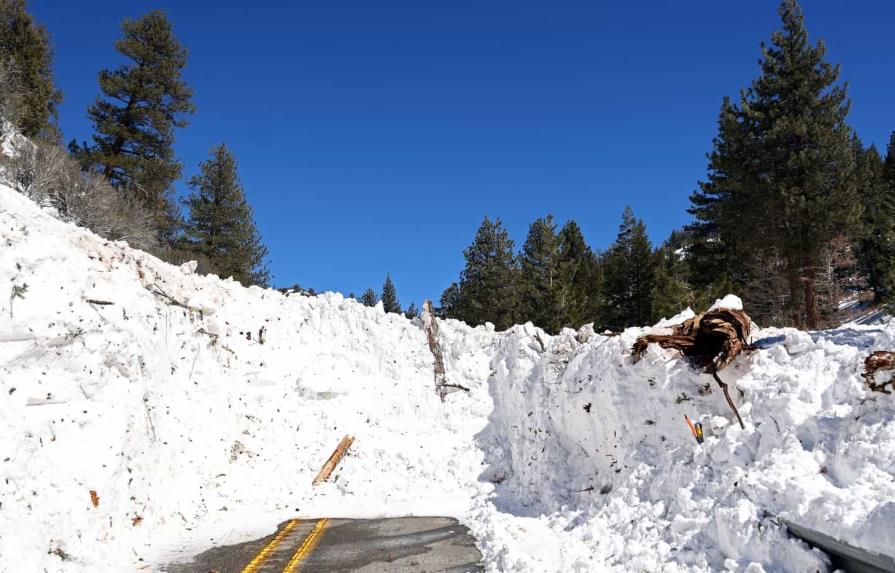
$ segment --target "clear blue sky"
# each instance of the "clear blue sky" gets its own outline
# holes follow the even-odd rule
[[[367,285],[379,289],[390,270],[403,303],[439,296],[463,267],[462,253],[485,215],[502,218],[519,246],[532,219],[548,213],[578,221],[591,245],[602,250],[613,240],[624,204],[630,204],[657,243],[687,221],[688,196],[703,175],[722,96],[737,94],[758,72],[759,43],[777,26],[776,1],[511,2],[265,1],[30,0],[33,12],[52,34],[56,51],[56,80],[66,95],[60,118],[66,140],[90,138],[85,109],[98,93],[96,73],[121,61],[113,49],[121,19],[161,7],[167,11],[190,54],[186,78],[194,89],[197,109],[189,127],[178,132],[176,148],[188,178],[215,143],[227,141],[240,159],[241,176],[271,257],[275,285],[293,284],[360,294]],[[895,125],[894,3],[883,0],[860,2],[812,0],[803,2],[812,39],[825,38],[830,59],[841,64],[854,103],[850,120],[865,141],[884,146]]]

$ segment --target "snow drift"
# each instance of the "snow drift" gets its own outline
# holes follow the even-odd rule
[[[713,570],[826,570],[825,556],[788,537],[774,516],[784,517],[877,552],[895,546],[895,407],[892,397],[866,391],[859,371],[868,351],[895,347],[895,324],[844,327],[818,334],[764,328],[752,336],[760,349],[739,358],[723,372],[746,423],[745,431],[730,422],[730,411],[710,377],[693,369],[673,353],[652,348],[634,365],[629,350],[642,328],[608,338],[585,328],[551,337],[528,324],[501,333],[448,320],[438,325],[448,381],[470,388],[440,402],[433,388],[433,359],[420,323],[330,293],[314,297],[282,294],[194,273],[190,264],[178,268],[58,220],[8,188],[0,186],[0,283],[15,297],[0,296],[0,571],[89,571],[160,570],[165,563],[216,544],[236,542],[266,533],[285,518],[444,514],[458,517],[472,528],[491,571]],[[358,440],[329,483],[312,489],[310,480],[345,433]],[[683,421],[684,413],[704,424],[707,440],[697,446]]]

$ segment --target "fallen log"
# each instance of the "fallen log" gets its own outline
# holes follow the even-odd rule
[[[672,335],[647,335],[640,337],[635,341],[632,351],[635,361],[639,359],[650,343],[657,343],[661,348],[678,350],[682,354],[707,373],[711,374],[722,390],[741,427],[744,428],[744,424],[732,399],[729,394],[728,385],[719,378],[718,372],[727,366],[747,347],[750,330],[751,320],[744,311],[725,308],[718,308],[696,316],[672,327]]]
[[[354,440],[353,436],[345,436],[341,441],[312,482],[312,486],[317,485],[327,480],[349,448],[352,444]]]

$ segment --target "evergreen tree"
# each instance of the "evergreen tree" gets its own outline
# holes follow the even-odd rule
[[[849,104],[845,87],[838,85],[839,68],[824,61],[824,44],[810,45],[802,12],[795,0],[783,0],[779,12],[784,29],[773,33],[770,45],[762,45],[761,74],[741,96],[739,106],[725,99],[719,120],[719,129],[710,158],[708,181],[700,184],[700,190],[691,197],[692,209],[706,235],[714,234],[724,245],[723,253],[728,257],[728,270],[742,269],[753,253],[760,261],[770,253],[778,253],[785,263],[793,322],[800,326],[802,298],[809,328],[816,328],[818,319],[816,285],[821,256],[829,241],[855,224],[861,208],[855,196],[854,155],[850,139],[852,134],[845,122]]]
[[[891,132],[888,144],[887,151],[883,166],[883,177],[886,182],[892,185],[895,185],[895,132]]]
[[[268,285],[269,274],[266,264],[267,250],[254,223],[252,210],[246,200],[243,187],[239,179],[236,159],[226,145],[222,144],[212,149],[211,158],[201,163],[199,173],[188,181],[192,193],[185,201],[189,213],[185,228],[185,239],[189,248],[207,258],[218,273],[223,277],[231,276],[245,285]]]
[[[187,51],[174,35],[171,23],[163,11],[155,10],[135,20],[125,19],[122,25],[123,37],[115,43],[116,50],[131,61],[114,70],[104,70],[99,75],[99,84],[103,95],[87,110],[95,129],[92,146],[71,144],[70,148],[84,166],[100,171],[119,189],[138,199],[156,215],[161,233],[170,240],[174,237],[177,221],[177,208],[171,197],[173,182],[180,178],[182,166],[173,155],[174,130],[188,125],[183,115],[193,112],[192,91],[182,78],[182,72],[187,62]]]
[[[439,307],[436,314],[441,318],[452,317],[456,317],[458,306],[460,299],[460,288],[458,283],[454,282],[447,288],[443,292],[440,298]]]
[[[554,334],[559,331],[565,322],[562,314],[561,299],[562,289],[559,274],[559,239],[551,214],[544,218],[538,218],[530,226],[528,234],[519,257],[521,269],[519,289],[520,301],[519,318],[523,321],[529,320],[549,333]]]
[[[419,313],[415,305],[415,303],[411,303],[411,304],[404,313],[405,317],[409,319],[412,319],[417,317]]]
[[[56,89],[53,82],[52,63],[53,55],[49,34],[43,26],[37,24],[27,9],[25,0],[0,0],[0,56],[11,65],[17,87],[21,97],[21,101],[16,118],[3,118],[13,121],[26,137],[43,136],[51,140],[57,135],[57,128],[52,122],[57,119],[58,107],[62,102],[62,92]]]
[[[511,326],[516,322],[518,307],[517,283],[518,273],[518,263],[513,252],[514,245],[499,219],[492,221],[486,217],[480,226],[473,242],[463,253],[467,264],[461,274],[457,296],[449,308],[449,317],[458,319],[474,325],[490,322],[494,324],[496,329],[503,330]]]
[[[603,304],[602,315],[605,326],[617,331],[629,326],[642,326],[650,323],[653,313],[653,301],[652,296],[655,283],[655,257],[643,221],[635,218],[631,207],[626,207],[616,240],[605,253],[603,264]]]
[[[873,289],[875,302],[891,302],[895,292],[895,132],[890,139],[885,162],[873,145],[865,151],[856,139],[858,162],[858,176],[860,183],[860,195],[863,206],[861,222],[862,231],[857,250],[861,269],[867,277],[869,286]]]
[[[693,293],[686,280],[687,268],[685,262],[675,250],[668,245],[664,245],[656,254],[657,262],[655,280],[652,295],[652,321],[656,321],[674,316],[693,304]]]
[[[379,298],[377,294],[374,289],[369,288],[364,291],[361,297],[360,302],[364,305],[370,307],[375,307],[379,300]]]
[[[574,220],[569,220],[559,233],[559,251],[560,303],[564,326],[576,328],[591,322],[599,322],[600,300],[600,292],[602,288],[602,278],[599,258],[586,243],[580,228]]]
[[[382,291],[382,299],[384,311],[388,313],[396,313],[400,314],[402,312],[393,282],[389,274],[387,274]]]

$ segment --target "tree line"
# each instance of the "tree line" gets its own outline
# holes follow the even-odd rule
[[[691,307],[700,310],[728,292],[742,295],[753,317],[765,323],[815,329],[831,323],[841,297],[868,290],[874,304],[895,305],[895,133],[884,156],[873,146],[865,146],[846,120],[850,105],[846,85],[840,82],[840,67],[826,61],[824,42],[810,42],[802,10],[795,0],[783,0],[778,11],[782,25],[761,48],[760,74],[736,99],[723,98],[713,150],[708,154],[708,173],[690,198],[692,223],[672,233],[657,250],[652,248],[643,223],[627,208],[616,241],[600,255],[586,245],[577,224],[571,220],[557,233],[551,217],[535,220],[519,253],[499,220],[484,219],[471,246],[464,251],[465,267],[459,279],[441,295],[442,314],[476,324],[491,322],[500,329],[529,319],[549,332],[590,323],[615,330],[649,323]]]
[[[28,12],[25,0],[0,0],[0,116],[31,141],[21,142],[13,157],[4,159],[13,185],[33,198],[56,207],[62,215],[111,239],[124,239],[173,263],[198,258],[202,271],[232,277],[244,284],[268,285],[267,254],[238,174],[237,157],[223,142],[212,146],[208,159],[200,163],[197,174],[187,180],[189,196],[178,202],[173,184],[181,179],[183,168],[173,149],[176,131],[188,126],[187,117],[195,112],[192,90],[182,76],[189,53],[174,33],[172,23],[161,9],[121,22],[122,35],[113,46],[126,63],[98,73],[99,95],[87,110],[94,132],[90,141],[70,141],[66,154],[59,145],[58,108],[64,94],[54,86],[52,71],[53,53],[49,34]]]
[[[440,311],[443,316],[475,324],[490,322],[499,330],[515,324],[530,321],[553,334],[565,327],[577,327],[592,322],[599,328],[620,329],[631,324],[644,324],[658,317],[677,314],[679,303],[686,306],[688,291],[682,287],[682,296],[661,287],[659,277],[664,272],[677,273],[676,269],[667,270],[675,255],[664,248],[653,249],[644,224],[629,207],[624,210],[616,241],[603,253],[596,253],[586,242],[578,224],[571,219],[559,230],[551,215],[536,219],[530,226],[522,250],[515,251],[514,243],[500,219],[484,218],[471,245],[464,251],[465,267],[458,280],[446,289],[440,298]]]

